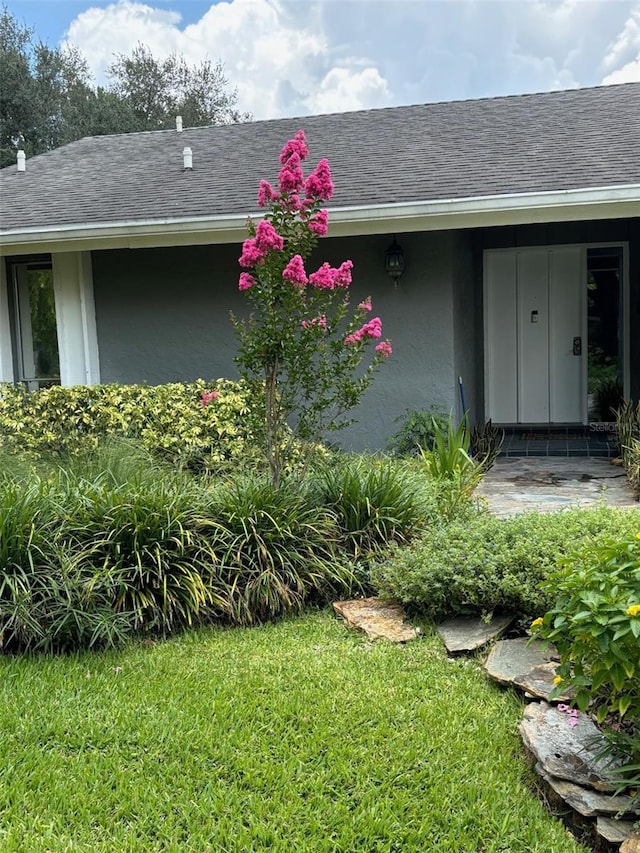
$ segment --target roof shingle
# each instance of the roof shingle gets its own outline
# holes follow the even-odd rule
[[[635,184],[640,184],[640,82],[596,88],[392,108],[212,127],[85,138],[27,161],[26,173],[18,173],[14,165],[0,171],[0,209],[3,232],[38,227],[130,221],[159,221],[166,218],[245,214],[255,210],[259,178],[277,179],[278,155],[283,143],[301,127],[306,131],[312,165],[322,157],[328,157],[337,188],[331,206],[374,205]],[[182,171],[182,150],[186,145],[193,149],[193,171]]]

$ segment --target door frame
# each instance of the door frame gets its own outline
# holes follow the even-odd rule
[[[490,363],[489,317],[487,291],[488,287],[486,253],[511,253],[569,248],[579,248],[581,252],[581,266],[583,282],[583,291],[581,308],[582,314],[582,336],[585,346],[585,357],[588,352],[587,309],[587,290],[586,286],[587,268],[587,253],[589,249],[622,247],[622,323],[623,345],[622,349],[623,365],[623,396],[628,400],[630,392],[630,310],[629,247],[628,241],[600,241],[596,242],[547,244],[485,249],[483,253],[483,347],[484,402],[485,419],[492,419],[490,407],[491,378],[488,367]],[[583,424],[588,425],[588,401],[587,397],[588,359],[584,357],[582,367],[582,381],[584,390],[583,409]]]

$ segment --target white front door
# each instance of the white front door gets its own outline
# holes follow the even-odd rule
[[[486,415],[497,423],[586,423],[587,400],[585,382],[586,337],[585,332],[585,251],[581,246],[486,251],[484,259],[485,287],[485,377]]]

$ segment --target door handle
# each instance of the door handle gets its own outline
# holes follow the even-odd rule
[[[573,338],[573,356],[582,356],[582,340],[581,336],[577,336]]]

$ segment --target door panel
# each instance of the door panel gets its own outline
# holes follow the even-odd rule
[[[486,415],[498,423],[584,423],[586,415],[585,361],[586,357],[584,287],[586,276],[584,247],[568,247],[485,251],[485,307]],[[583,354],[576,354],[574,344],[581,344]]]
[[[487,344],[486,350],[487,366],[487,403],[490,416],[498,423],[515,423],[517,419],[517,368],[516,351],[517,347],[516,312],[516,256],[512,253],[486,253]]]
[[[518,364],[518,421],[522,423],[549,423],[549,320],[548,251],[528,251],[517,254],[517,268],[518,282],[517,286]]]
[[[583,338],[583,282],[586,276],[582,268],[582,250],[578,247],[568,247],[554,250],[550,253],[550,375],[550,413],[552,422],[583,422],[586,396],[583,384],[583,361],[586,356],[586,342]],[[574,353],[574,349],[580,349],[582,354]]]

